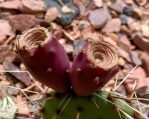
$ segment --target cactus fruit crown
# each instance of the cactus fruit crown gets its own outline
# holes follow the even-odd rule
[[[38,26],[27,31],[20,36],[18,38],[16,45],[16,50],[22,61],[25,64],[32,76],[40,82],[51,88],[56,90],[49,94],[52,95],[45,102],[43,106],[43,115],[44,119],[134,119],[143,119],[141,114],[136,109],[132,108],[130,103],[128,103],[121,99],[114,98],[111,96],[112,92],[103,91],[101,90],[104,86],[118,71],[117,67],[118,59],[118,54],[115,48],[109,43],[101,40],[97,41],[90,40],[88,43],[83,46],[82,51],[78,53],[75,57],[73,62],[71,66],[67,55],[62,45],[58,41],[56,37],[45,28]]]
[[[87,50],[88,57],[94,64],[95,65],[99,67],[102,67],[104,69],[109,69],[113,67],[115,65],[117,65],[118,61],[118,53],[115,52],[117,52],[115,48],[110,44],[106,42],[101,42],[90,40],[89,39],[88,52]]]
[[[35,48],[39,46],[40,45],[44,45],[50,38],[51,40],[50,36],[51,36],[49,31],[47,31],[49,30],[42,27],[36,27],[32,29],[29,30],[29,31],[22,33],[24,34],[20,36],[19,34],[17,37],[17,41],[16,46],[17,50],[25,48],[29,50],[33,48]]]

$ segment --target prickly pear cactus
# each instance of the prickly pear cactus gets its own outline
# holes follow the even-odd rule
[[[103,91],[103,87],[105,86],[107,82],[113,78],[118,71],[118,56],[115,48],[109,43],[102,40],[96,41],[93,40],[84,45],[79,53],[75,57],[71,67],[66,53],[62,45],[58,41],[56,37],[46,29],[42,27],[36,27],[27,31],[17,38],[16,50],[21,59],[35,79],[46,85],[54,90],[50,95],[52,95],[45,102],[43,106],[43,115],[44,119],[146,119],[143,114],[131,105],[131,100],[126,97],[120,97],[116,92],[112,91]]]
[[[118,99],[114,99],[109,93],[105,91],[101,91],[101,92],[93,94],[89,96],[78,96],[72,93],[62,94],[53,92],[52,94],[51,92],[51,96],[49,100],[45,101],[42,112],[43,112],[44,119],[132,119],[143,119],[139,113],[135,111],[134,110],[128,103],[122,100]]]

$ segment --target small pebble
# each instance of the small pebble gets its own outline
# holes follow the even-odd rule
[[[124,8],[126,5],[124,1],[122,0],[116,0],[116,2],[111,5],[110,8],[114,10],[119,13],[122,13]]]
[[[109,32],[119,32],[121,27],[121,20],[119,18],[116,18],[109,20],[105,26],[102,30],[102,32],[106,32],[104,33]]]
[[[123,24],[127,24],[127,16],[123,14],[122,14],[119,16],[122,23]]]
[[[123,13],[124,14],[128,16],[132,16],[133,12],[133,8],[129,6],[126,6],[125,8],[124,6]]]
[[[108,10],[105,8],[100,8],[102,9],[98,9],[91,11],[89,14],[89,18],[88,16],[89,20],[93,26],[97,29],[99,29],[103,27],[107,21],[108,19]]]

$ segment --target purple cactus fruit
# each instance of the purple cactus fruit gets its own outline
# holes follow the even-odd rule
[[[71,80],[72,86],[76,94],[82,96],[86,96],[98,91],[99,90],[104,87],[104,86],[118,71],[118,54],[115,48],[109,43],[102,40],[98,41],[95,41],[91,40],[83,47],[82,51],[77,54],[72,65],[71,76]]]
[[[70,84],[69,77],[70,65],[69,60],[65,51],[64,50],[64,49],[54,36],[46,29],[42,27],[35,27],[22,34],[23,35],[19,36],[18,41],[16,45],[16,50],[21,59],[28,69],[32,76],[40,82],[53,89],[59,92],[65,92],[69,90],[71,86]]]

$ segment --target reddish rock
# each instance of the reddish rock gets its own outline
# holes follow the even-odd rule
[[[125,59],[126,60],[131,63],[131,58],[128,52],[123,49],[119,47],[118,46],[118,51],[121,57]]]
[[[133,0],[125,0],[126,4],[130,4],[130,5],[134,3]]]
[[[141,29],[141,25],[140,21],[136,20],[135,21],[132,17],[128,17],[127,23],[129,30],[130,28],[131,33],[134,32],[142,30]]]
[[[46,6],[44,2],[45,1],[39,0],[21,0],[22,2],[22,7],[20,9],[22,12],[27,13],[41,12],[47,11],[46,10]]]
[[[127,95],[127,93],[124,85],[122,85],[115,91],[125,96]]]
[[[142,66],[145,70],[148,77],[149,77],[149,54],[145,52],[141,52],[140,54],[140,58],[142,61]]]
[[[7,20],[11,15],[11,13],[7,11],[8,12],[1,12],[0,14],[0,18],[3,19]]]
[[[146,5],[146,4],[148,0],[134,0],[137,5],[142,6]]]
[[[7,38],[7,36],[3,34],[0,33],[0,45],[2,45],[5,41]]]
[[[140,92],[138,95],[141,97],[148,99],[149,99],[149,78],[148,76],[145,80],[147,81],[148,87],[144,92]],[[144,101],[148,104],[149,104],[148,101]]]
[[[129,28],[127,26],[123,25],[121,27],[121,32],[128,36],[128,37],[131,36],[131,32]]]
[[[6,58],[7,57],[11,54],[11,47],[9,46],[4,45],[0,47],[0,63],[2,63]]]
[[[140,48],[140,49],[145,51],[148,52],[149,52],[149,40],[145,38],[142,36],[140,35],[142,34],[136,33],[134,34],[133,35],[132,39],[134,43],[134,44]]]
[[[124,1],[125,0],[116,0],[116,2],[111,5],[110,8],[120,13],[122,13],[123,10],[126,5]]]
[[[79,12],[80,16],[85,16],[89,13],[86,13],[86,8],[84,4],[83,4],[80,0],[76,2],[72,1],[78,6],[80,13]]]
[[[118,42],[118,46],[124,49],[125,51],[130,52],[131,48],[131,43],[127,36],[125,35],[120,35],[120,37],[118,41],[116,42]]]
[[[130,53],[131,59],[133,64],[137,65],[141,65],[142,63],[141,58],[140,60],[139,53],[136,51],[131,51]]]
[[[144,37],[149,37],[149,25],[147,24],[142,24],[141,26],[141,30]]]
[[[115,18],[110,20],[109,20],[105,26],[102,30],[102,32],[119,32],[121,27],[121,20],[119,18]]]
[[[97,9],[90,12],[89,15],[89,19],[91,23],[95,28],[99,29],[104,26],[108,19],[108,14],[109,16],[107,9],[105,8],[100,8],[102,9]]]
[[[24,14],[20,14],[18,15],[14,15],[9,18],[9,22],[13,28],[14,30],[22,32],[31,28],[37,25],[36,17],[33,15]]]
[[[143,92],[147,89],[148,85],[147,81],[145,80],[146,76],[144,69],[140,67],[136,68],[130,76],[128,79],[127,77],[127,79],[124,83],[126,89],[128,94],[131,94],[133,91],[134,83],[136,79],[136,88],[135,89],[136,93],[138,93]]]
[[[103,0],[94,0],[94,4],[98,7],[102,7],[103,5]]]
[[[141,18],[143,14],[143,12],[141,8],[134,8],[132,13],[132,17],[137,18]]]
[[[0,0],[0,2],[4,2],[6,0]]]
[[[19,0],[10,0],[8,1],[8,0],[1,3],[0,4],[0,8],[6,9],[19,10],[20,8],[21,6],[22,8],[22,2]]]
[[[7,20],[0,19],[0,34],[6,35],[7,37],[7,35],[10,36],[14,36],[15,35],[12,29],[12,28]]]

